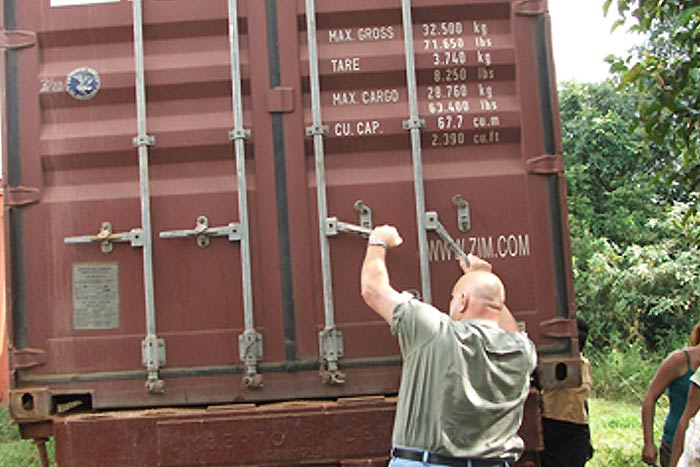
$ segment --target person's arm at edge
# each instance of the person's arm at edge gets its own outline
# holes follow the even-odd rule
[[[677,353],[673,352],[661,364],[653,378],[645,394],[641,407],[641,417],[643,436],[642,461],[649,465],[656,465],[658,454],[658,449],[654,440],[653,425],[656,403],[661,395],[673,380],[677,377],[678,369],[678,364],[681,363],[685,366],[685,360],[682,353]]]
[[[680,457],[684,450],[685,432],[688,426],[690,420],[696,413],[700,407],[700,387],[696,384],[691,382],[689,390],[688,397],[685,409],[678,423],[674,438],[672,452],[669,467],[676,467]]]
[[[395,228],[388,226],[381,226],[373,230],[370,237],[385,243],[386,246],[368,244],[361,270],[361,295],[367,305],[371,308],[388,323],[391,324],[394,309],[401,300],[401,294],[390,285],[389,275],[386,265],[386,250],[400,245],[403,241]]]

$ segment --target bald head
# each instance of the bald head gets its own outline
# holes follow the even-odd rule
[[[505,290],[502,282],[496,275],[490,272],[477,270],[469,272],[463,275],[456,283],[453,289],[453,301],[454,305],[458,310],[461,306],[464,313],[468,313],[468,318],[479,317],[484,317],[492,313],[500,313],[504,306],[505,300]],[[454,316],[455,310],[452,310],[452,303],[450,313]]]

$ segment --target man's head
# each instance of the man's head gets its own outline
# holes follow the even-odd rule
[[[505,289],[500,279],[493,273],[481,270],[465,273],[455,284],[453,288],[449,312],[452,319],[457,320],[476,318],[483,318],[497,320],[505,304]]]

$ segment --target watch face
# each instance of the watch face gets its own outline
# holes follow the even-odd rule
[[[97,71],[91,68],[84,67],[73,70],[68,76],[66,82],[66,90],[73,98],[81,100],[88,100],[93,98],[99,90],[101,84],[100,77]]]

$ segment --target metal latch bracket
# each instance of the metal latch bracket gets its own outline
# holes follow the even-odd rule
[[[155,146],[156,142],[156,140],[155,136],[144,135],[142,136],[138,136],[133,139],[133,145],[134,147],[138,147],[147,146],[145,147]]]
[[[227,237],[229,241],[241,241],[241,235],[238,223],[230,223],[226,226],[222,227],[209,227],[209,222],[207,216],[198,216],[195,225],[194,229],[186,230],[177,230],[160,232],[159,237],[165,239],[195,237],[197,244],[200,248],[207,248],[210,244],[210,237]]]
[[[229,131],[228,136],[230,141],[243,140],[247,140],[251,138],[252,134],[251,130],[245,129],[236,129]]]
[[[326,384],[335,385],[345,383],[345,374],[338,369],[338,360],[343,357],[344,351],[342,331],[334,327],[330,327],[319,332],[319,352],[321,359],[320,375],[322,379]]]
[[[241,361],[245,364],[246,370],[242,382],[242,386],[249,389],[259,389],[263,387],[263,380],[262,375],[257,372],[257,363],[263,359],[263,336],[251,328],[245,330],[239,337],[239,352]]]
[[[114,247],[113,243],[124,243],[129,242],[132,247],[144,247],[144,240],[142,235],[143,231],[139,228],[132,229],[131,231],[122,233],[113,233],[113,228],[110,222],[106,221],[101,224],[101,229],[96,235],[68,237],[64,239],[64,244],[100,243],[101,251],[106,254],[112,253]]]
[[[452,199],[453,204],[457,207],[457,224],[458,228],[461,232],[466,233],[471,229],[470,208],[469,203],[462,198],[460,194],[456,194]]]
[[[149,369],[156,369],[166,365],[166,345],[164,339],[153,336],[148,336],[142,340],[142,363]]]
[[[426,128],[426,120],[424,119],[419,118],[415,119],[411,119],[405,120],[402,123],[402,128],[405,130],[423,129]]]
[[[330,133],[330,129],[329,126],[325,125],[313,125],[311,126],[306,128],[306,136],[322,136],[326,135]]]

